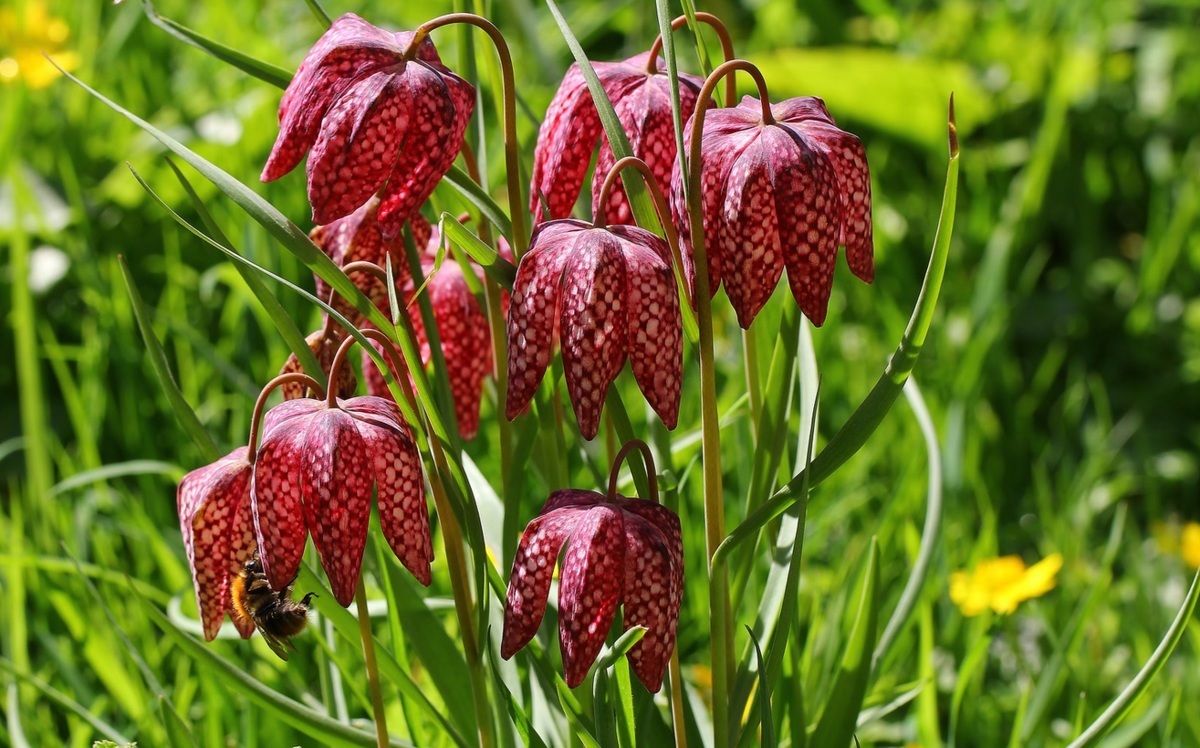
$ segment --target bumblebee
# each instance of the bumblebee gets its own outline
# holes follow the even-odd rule
[[[312,591],[298,601],[291,599],[292,582],[280,591],[273,589],[266,578],[261,561],[257,552],[245,564],[239,575],[232,580],[231,589],[232,606],[231,614],[236,624],[244,628],[249,622],[254,625],[275,654],[285,661],[289,660],[287,648],[296,650],[290,639],[303,631],[306,626],[310,600],[316,595]]]

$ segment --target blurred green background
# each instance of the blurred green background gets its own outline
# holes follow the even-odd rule
[[[938,745],[956,724],[958,745],[1006,745],[1019,711],[1036,720],[1024,745],[1065,746],[1079,721],[1089,721],[1147,659],[1177,610],[1193,571],[1184,560],[1180,528],[1200,519],[1200,54],[1200,4],[1192,0],[946,2],[703,0],[697,6],[727,20],[739,54],[761,66],[773,96],[822,95],[840,126],[863,137],[872,169],[877,267],[874,286],[862,286],[840,265],[828,322],[814,334],[823,379],[821,436],[827,440],[869,390],[904,328],[928,258],[945,174],[945,101],[954,91],[963,154],[958,220],[937,319],[916,373],[940,435],[947,506],[943,546],[907,646],[888,667],[891,685],[929,679],[917,699],[860,730],[862,745]],[[159,606],[190,590],[174,509],[174,483],[201,459],[166,405],[137,330],[116,258],[124,254],[154,315],[182,391],[222,447],[244,439],[255,392],[282,365],[287,349],[229,264],[181,230],[146,196],[125,166],[127,160],[184,216],[195,216],[152,139],[47,68],[37,52],[45,50],[85,81],[254,187],[305,229],[310,226],[301,170],[276,183],[258,186],[257,176],[274,139],[279,92],[154,28],[137,3],[3,1],[0,16],[0,393],[0,623],[5,685],[16,670],[48,684],[144,745],[157,745],[154,692],[68,558],[74,556],[97,578],[119,624],[209,744],[282,745],[273,735],[303,740],[235,698],[218,710],[223,688],[163,642],[120,581],[125,573],[147,585]],[[918,428],[900,403],[869,445],[813,499],[801,595],[802,631],[821,652],[824,620],[840,616],[841,592],[872,533],[881,536],[885,585],[902,586],[925,511],[926,466]],[[157,0],[159,12],[245,52],[292,69],[323,30],[302,0]],[[571,57],[547,9],[533,0],[481,4],[509,39],[516,58],[526,170],[540,117]],[[1066,559],[1055,590],[1004,620],[965,619],[948,597],[948,575],[988,557],[1017,553],[1031,562],[1056,551]],[[1182,645],[1113,745],[1200,746],[1200,624],[1192,623]],[[657,32],[653,2],[562,2],[562,7],[592,60],[622,59],[647,48]],[[0,699],[0,744],[89,745],[99,732],[22,680]],[[197,176],[194,183],[239,251],[309,288],[311,274]],[[409,30],[452,4],[325,0],[331,14],[354,11],[383,26]],[[731,404],[740,392],[740,344],[728,305],[721,303],[718,348]],[[234,642],[221,651],[279,689],[303,692],[306,683]],[[706,633],[680,628],[685,669],[703,690]],[[281,288],[281,299],[306,330],[319,327],[317,311]],[[489,140],[489,183],[503,195],[499,137]],[[495,452],[486,434],[469,451],[490,475]],[[982,636],[990,641],[981,664],[963,678],[963,661]],[[695,50],[684,31],[677,47],[683,69],[698,72]],[[444,60],[458,59],[455,35],[436,37]],[[749,428],[742,416],[726,432],[731,451]],[[696,429],[698,407],[686,404],[680,432]],[[744,469],[735,456],[725,461],[735,483]],[[684,605],[699,617],[707,604],[696,595]],[[688,575],[703,576],[702,562],[692,557]],[[541,504],[533,481],[529,512]]]

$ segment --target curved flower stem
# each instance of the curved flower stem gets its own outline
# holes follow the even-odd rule
[[[384,707],[377,664],[363,577],[360,575],[355,597],[357,613],[372,705],[378,748],[386,748],[389,744]]]
[[[617,486],[621,465],[628,453],[634,449],[638,449],[642,454],[649,480],[649,494],[648,499],[656,503],[660,503],[657,484],[657,477],[654,466],[653,456],[647,444],[639,439],[633,439],[623,445],[614,458],[610,471],[607,495],[608,502],[615,500],[617,493]]]
[[[702,438],[706,542],[709,561],[726,535],[720,454],[719,415],[717,411],[710,282],[705,244],[701,183],[702,165],[701,145],[705,115],[715,89],[722,78],[740,70],[748,72],[758,85],[762,102],[764,124],[773,123],[765,82],[757,68],[746,60],[732,60],[719,65],[706,80],[697,99],[689,147],[688,202],[695,274],[695,298],[698,320],[701,375]],[[733,666],[732,614],[727,570],[723,564],[710,565],[710,613],[714,716],[714,748],[723,748],[728,745],[731,735],[728,704]]]
[[[396,349],[394,343],[382,332],[373,328],[359,330],[363,336],[380,343],[386,356],[396,373],[397,383],[412,409],[417,407],[417,400],[407,376],[407,368],[400,354]]]
[[[612,188],[625,168],[633,168],[641,174],[651,195],[658,218],[666,236],[667,243],[672,255],[672,261],[681,274],[684,267],[678,237],[664,194],[653,173],[643,160],[634,156],[629,156],[620,159],[611,167],[605,178],[597,204],[597,209],[594,216],[593,225],[597,228],[603,228],[603,218],[606,214],[607,202]],[[695,299],[689,299],[690,305],[695,309]],[[686,282],[683,286],[685,293],[689,290]]]
[[[249,449],[249,458],[252,463],[257,452],[259,432],[267,398],[277,387],[294,382],[303,384],[321,397],[325,396],[323,388],[309,375],[298,372],[292,372],[275,377],[261,390],[254,407],[247,444]]]
[[[445,25],[460,23],[472,25],[484,31],[491,39],[497,50],[502,72],[504,107],[503,115],[507,181],[512,227],[513,250],[515,258],[519,260],[526,250],[528,243],[525,221],[526,217],[520,179],[519,144],[517,139],[516,122],[515,76],[510,52],[503,36],[494,24],[478,15],[467,13],[451,13],[431,20],[419,26],[415,31],[409,50],[413,51],[430,32]]]
[[[720,41],[725,62],[735,59],[731,37],[725,24],[716,16],[706,12],[700,11],[695,14],[696,20],[713,28]],[[657,58],[663,43],[661,33],[650,48],[647,73],[652,75],[658,73],[657,64]],[[725,85],[724,106],[732,106],[736,96],[736,81],[732,76],[726,79]],[[687,15],[675,18],[672,22],[671,27],[672,31],[678,30],[687,23]]]
[[[341,342],[330,368],[330,373],[331,377],[335,377],[340,376],[340,372],[349,349],[357,340],[352,337],[348,337]],[[326,396],[326,407],[337,407],[337,387],[332,385],[339,380],[335,378],[330,378],[331,385]]]

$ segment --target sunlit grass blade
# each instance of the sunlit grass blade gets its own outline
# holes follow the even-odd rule
[[[1126,715],[1136,702],[1145,692],[1154,678],[1163,667],[1184,633],[1200,598],[1200,571],[1198,571],[1186,597],[1175,619],[1151,657],[1130,683],[1105,710],[1068,748],[1089,748],[1099,744],[1104,738]]]
[[[233,66],[254,77],[281,88],[286,88],[292,77],[292,73],[282,67],[254,58],[195,31],[159,14],[150,0],[143,0],[143,8],[147,17],[151,22],[171,35]]]
[[[628,697],[628,692],[622,694],[613,669],[621,658],[647,633],[646,627],[636,626],[623,633],[611,646],[604,649],[596,661],[593,685],[593,708],[595,723],[595,736],[602,748],[620,748],[621,744],[620,735],[630,733],[628,724],[624,725],[623,732],[618,723],[628,718],[623,703]]]
[[[0,656],[0,670],[4,670],[17,679],[31,686],[47,698],[68,710],[87,723],[98,733],[119,744],[129,744],[130,739],[121,734],[117,729],[95,715],[92,711],[36,676],[18,671],[15,667],[7,658]]]
[[[768,671],[759,642],[750,626],[745,627],[750,637],[756,657],[758,674],[758,701],[760,705],[759,720],[760,724],[759,745],[771,748],[777,745],[774,729],[774,722],[771,704],[771,694],[768,676]]]
[[[443,212],[439,221],[439,231],[442,236],[461,248],[483,268],[485,272],[505,290],[511,291],[515,281],[517,269],[515,265],[502,256],[472,232],[467,229],[453,216],[447,212]]]
[[[308,6],[318,20],[322,22],[326,28],[332,25],[332,19],[330,16],[320,4],[317,0],[305,0]]]
[[[667,66],[673,123],[678,158],[682,167],[682,174],[688,173],[683,131],[684,123],[682,119],[679,89],[678,68],[672,24],[673,20],[669,0],[656,0],[656,12],[659,31],[662,38],[662,50]],[[693,26],[699,48],[703,48],[697,27]],[[683,180],[685,200],[687,195],[687,180]],[[688,20],[694,21],[694,10]]]
[[[185,399],[170,369],[165,352],[152,326],[149,311],[145,306],[132,275],[122,256],[118,260],[131,301],[136,319],[152,365],[157,375],[167,400],[181,425],[200,451],[206,462],[216,462],[223,454]]]
[[[494,689],[503,702],[505,707],[523,742],[529,748],[547,748],[546,744],[536,731],[528,714],[517,701],[501,677],[499,663],[489,637],[488,653]]]
[[[571,727],[575,738],[579,740],[586,748],[603,748],[591,729],[585,725],[582,719],[582,707],[579,702],[570,691],[565,682],[558,678],[555,684],[560,703]]]
[[[841,664],[811,742],[813,746],[846,746],[851,742],[866,691],[871,670],[871,654],[876,643],[879,602],[879,552],[877,539],[873,536],[861,582],[857,589],[858,609]]]
[[[938,550],[943,510],[941,456],[936,429],[915,378],[910,378],[904,386],[904,392],[920,428],[926,444],[928,481],[926,515],[917,557],[900,599],[875,649],[871,670],[877,671],[884,657],[903,629],[916,606],[935,554]]]
[[[172,748],[200,748],[190,729],[165,697],[159,695],[159,706],[160,718],[163,723]]]
[[[245,282],[273,323],[288,347],[297,358],[304,372],[315,379],[322,387],[326,386],[327,378],[314,353],[307,343],[303,333],[275,296],[255,273],[240,263],[233,263],[234,268]],[[232,244],[217,224],[208,210],[185,176],[172,159],[166,158],[167,162],[187,194],[211,238],[235,252]]]
[[[800,499],[800,490],[805,480],[814,487],[831,475],[860,449],[882,421],[899,395],[920,354],[932,320],[945,272],[954,222],[959,164],[959,151],[954,117],[953,98],[951,96],[949,114],[950,156],[942,205],[930,260],[918,299],[898,348],[871,392],[805,471],[794,478],[761,507],[750,514],[721,544],[714,553],[713,563],[724,559],[734,548],[756,537],[759,530]]]
[[[246,699],[312,738],[330,745],[369,748],[376,748],[376,734],[343,724],[292,699],[268,687],[216,653],[197,639],[181,631],[155,606],[133,590],[145,613],[171,642],[207,672],[213,675],[231,691],[241,694]],[[389,744],[401,748],[410,748],[409,744],[393,738]]]
[[[128,462],[108,464],[96,469],[77,473],[55,485],[48,494],[53,496],[94,483],[107,481],[119,477],[157,474],[170,476],[173,482],[178,482],[186,472],[177,465],[153,460],[134,460]]]

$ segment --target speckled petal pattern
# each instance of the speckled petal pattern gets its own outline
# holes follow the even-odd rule
[[[665,540],[657,528],[635,514],[624,513],[625,549],[624,627],[644,626],[649,630],[628,654],[632,670],[651,693],[657,693],[661,687],[670,655],[673,650],[675,632],[671,624],[672,559]]]
[[[612,234],[602,229],[591,229],[581,235],[563,273],[559,325],[566,384],[582,436],[590,441],[597,435],[606,391],[626,361],[628,350],[628,312],[626,298],[628,279],[625,260],[618,241]]]
[[[840,194],[842,213],[841,227],[838,243],[845,246],[848,265],[853,273],[868,284],[874,280],[873,229],[871,214],[871,192],[869,170],[863,145],[857,136],[840,130],[831,124],[810,120],[796,127],[809,138],[810,143],[829,157],[837,175],[837,189]]]
[[[722,280],[741,327],[748,328],[774,291],[784,268],[776,204],[776,187],[768,151],[771,134],[766,132],[760,139],[746,148],[732,164],[720,218],[724,228],[715,236],[722,260]]]
[[[560,643],[566,683],[573,688],[582,683],[605,641],[624,593],[626,548],[623,515],[615,508],[605,503],[588,509],[575,525],[563,560],[559,588]]]
[[[180,481],[177,492],[177,507],[184,544],[192,574],[198,608],[206,640],[214,640],[228,606],[230,574],[253,552],[253,535],[245,536],[249,524],[251,467],[247,459],[247,449],[242,447],[213,463],[190,472]]]
[[[322,370],[328,378],[338,348],[344,337],[339,333],[340,327],[335,324],[329,335],[325,333],[324,329],[316,331],[307,336],[306,341],[315,355]],[[357,387],[357,380],[351,367],[343,366],[338,377],[338,396],[352,397]],[[280,386],[284,399],[289,400],[316,396],[301,382],[289,382]],[[293,352],[288,357],[280,371],[281,375],[291,373],[305,373],[297,358]]]
[[[322,411],[315,411],[289,418],[265,432],[256,459],[251,493],[255,530],[264,572],[273,589],[282,589],[294,579],[298,571],[308,533],[301,496],[301,474],[305,464],[305,443],[309,425]]]
[[[546,113],[535,149],[533,173],[530,194],[530,208],[534,215],[534,225],[546,220],[568,218],[582,186],[584,177],[602,130],[600,120],[583,76],[577,64],[571,64]],[[545,215],[541,199],[543,195],[551,215]]]

